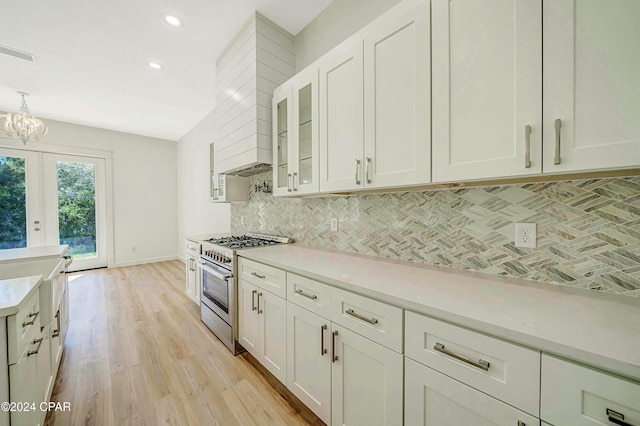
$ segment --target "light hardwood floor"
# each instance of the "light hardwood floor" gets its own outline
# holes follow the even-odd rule
[[[70,325],[61,366],[51,400],[71,403],[71,412],[50,412],[45,424],[50,425],[270,425],[323,424],[320,420],[251,357],[246,353],[236,357],[199,321],[199,308],[185,294],[185,265],[178,260],[151,264],[78,273],[69,275],[70,307]]]

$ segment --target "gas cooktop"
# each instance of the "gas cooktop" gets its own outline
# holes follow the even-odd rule
[[[289,243],[293,241],[289,238],[262,234],[248,233],[238,236],[229,236],[209,239],[208,242],[212,244],[234,250],[256,247],[272,245],[283,243]]]

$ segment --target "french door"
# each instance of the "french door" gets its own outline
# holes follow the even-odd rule
[[[70,270],[92,269],[107,266],[107,248],[105,159],[98,158],[26,151],[0,148],[0,221],[4,224],[0,230],[0,249],[68,244],[73,261]]]

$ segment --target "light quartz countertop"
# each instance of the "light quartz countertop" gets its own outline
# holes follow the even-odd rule
[[[16,314],[20,308],[20,304],[38,290],[38,289],[42,280],[42,275],[34,275],[25,277],[1,280],[0,281],[0,317],[4,317]]]
[[[260,262],[416,312],[424,314],[526,346],[586,364],[640,381],[640,299],[545,283],[392,260],[370,256],[345,254],[288,244],[239,251],[239,256]]]
[[[56,245],[54,246],[47,246],[28,248],[11,249],[5,250],[0,250],[0,263],[27,260],[34,260],[51,257],[62,257],[68,250],[68,245]]]
[[[217,234],[196,234],[192,235],[187,235],[185,239],[193,242],[200,243],[207,240],[211,238]]]

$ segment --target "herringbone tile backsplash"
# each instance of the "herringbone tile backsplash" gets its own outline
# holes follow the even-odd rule
[[[231,227],[234,234],[252,231],[292,237],[301,245],[377,256],[523,278],[640,297],[640,176],[619,178],[581,180],[382,194],[285,199],[252,190],[250,201],[231,205]],[[514,222],[533,222],[537,224],[537,248],[530,249],[514,247]],[[331,217],[339,218],[339,232],[330,232]],[[255,176],[255,183],[272,180],[270,174]]]

